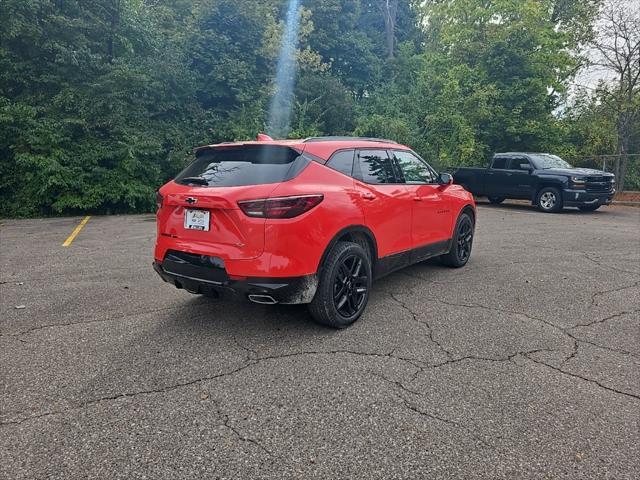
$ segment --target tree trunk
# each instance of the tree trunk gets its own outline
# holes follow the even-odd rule
[[[620,192],[623,192],[625,188],[625,180],[628,162],[628,156],[629,155],[625,154],[622,159],[620,170],[620,174],[619,189]]]
[[[631,143],[631,138],[634,122],[637,117],[635,112],[631,112],[627,110],[623,110],[619,114],[617,126],[618,140],[618,150],[619,155],[617,163],[616,174],[616,178],[617,188],[620,192],[624,191],[629,155],[629,147]],[[630,108],[631,106],[632,97],[630,97],[628,105]]]
[[[625,187],[625,179],[627,170],[628,160],[628,149],[627,151],[628,139],[624,137],[621,140],[621,155],[619,158],[619,177],[617,176],[618,191],[623,192]]]
[[[110,29],[106,43],[107,43],[107,58],[109,63],[113,62],[114,56],[114,39],[119,25],[121,5],[120,6],[121,0],[112,0],[110,7],[111,7],[110,18]]]
[[[620,173],[620,167],[621,159],[622,155],[620,153],[620,149],[619,147],[618,152],[618,153],[615,158],[614,170],[613,172],[615,176],[616,186],[616,187],[619,191]]]

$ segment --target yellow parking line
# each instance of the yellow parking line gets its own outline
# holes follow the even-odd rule
[[[62,245],[64,247],[69,247],[73,241],[83,228],[89,220],[91,216],[85,216],[83,219],[70,235],[65,241]]]

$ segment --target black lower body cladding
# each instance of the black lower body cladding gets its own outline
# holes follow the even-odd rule
[[[152,265],[154,269],[164,281],[192,293],[233,300],[244,301],[248,300],[257,303],[276,304],[274,303],[290,304],[309,303],[314,297],[318,282],[316,275],[309,275],[298,277],[274,278],[255,278],[251,277],[241,280],[235,280],[231,279],[224,268],[224,262],[217,257],[209,257],[170,251],[162,262],[155,261]]]

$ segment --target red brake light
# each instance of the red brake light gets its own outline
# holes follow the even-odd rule
[[[292,218],[300,215],[318,205],[323,199],[323,194],[316,194],[312,195],[294,196],[238,201],[238,205],[247,216],[265,218]]]
[[[156,192],[156,205],[158,210],[160,210],[162,208],[163,202],[163,196],[158,192]]]

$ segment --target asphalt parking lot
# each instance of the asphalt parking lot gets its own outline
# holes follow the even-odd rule
[[[151,268],[155,227],[153,215],[92,217],[69,248],[61,245],[81,219],[3,220],[0,229],[0,384],[0,477],[9,479],[74,478],[306,478],[538,478],[640,478],[640,208],[608,207],[594,213],[543,214],[521,205],[481,206],[471,262],[464,269],[452,270],[427,261],[376,282],[367,312],[353,327],[339,332],[315,325],[303,307],[227,303],[194,296],[163,283]]]

